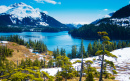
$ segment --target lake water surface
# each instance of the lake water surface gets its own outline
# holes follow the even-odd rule
[[[42,32],[29,32],[15,33],[0,33],[0,36],[7,36],[14,35],[18,35],[23,38],[24,38],[24,40],[28,41],[30,39],[34,41],[37,40],[42,40],[47,46],[49,51],[50,50],[52,51],[58,47],[59,48],[63,48],[65,49],[67,54],[70,53],[71,53],[72,47],[72,45],[76,45],[77,47],[78,52],[79,50],[79,48],[81,43],[81,39],[71,37],[68,33],[68,31],[65,31],[61,32],[52,33]],[[94,41],[95,40],[84,40],[85,51],[86,50],[87,50],[88,45],[91,41],[92,44]]]

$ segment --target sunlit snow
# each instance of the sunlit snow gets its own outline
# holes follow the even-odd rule
[[[118,58],[117,59],[115,58],[105,56],[105,59],[112,61],[113,61],[116,67],[116,71],[118,72],[117,76],[114,77],[116,77],[115,80],[124,81],[130,81],[129,76],[130,78],[130,47],[125,48],[119,49],[118,49],[111,52],[113,54],[117,56]],[[99,59],[99,56],[93,56],[95,57],[84,58],[83,61],[85,62],[87,60],[91,60],[95,63],[92,64],[92,67],[100,67],[101,63],[101,61],[96,60]],[[49,74],[54,76],[58,71],[59,70],[60,72],[61,68],[60,70],[57,68],[49,68],[47,69],[41,69],[41,71],[44,71],[49,73]],[[81,65],[81,63],[75,63],[77,64],[73,64],[73,68],[74,68],[79,71],[80,71]],[[111,67],[109,66],[107,66],[107,71],[110,73],[112,73]],[[72,63],[76,61],[76,60],[80,60],[82,59],[76,58],[71,60]],[[100,71],[100,69],[97,69],[97,71]],[[94,62],[93,59],[96,59]]]

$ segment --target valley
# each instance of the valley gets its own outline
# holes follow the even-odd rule
[[[115,0],[115,1],[110,0],[109,2],[102,1],[96,1],[76,0],[75,2],[64,0],[30,0],[21,2],[14,0],[16,2],[10,1],[6,2],[2,0],[0,4],[0,81],[130,81],[130,20],[130,0],[126,5],[126,1],[119,1]]]

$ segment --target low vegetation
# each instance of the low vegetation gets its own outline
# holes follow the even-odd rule
[[[98,42],[96,41],[92,44],[94,45],[89,44],[88,49],[89,50],[85,51],[83,43],[83,41],[81,41],[80,51],[81,50],[83,51],[77,52],[77,48],[76,46],[72,46],[72,53],[67,55],[69,56],[67,58],[66,54],[65,49],[61,48],[61,51],[57,46],[57,49],[52,52],[50,51],[48,51],[50,54],[48,58],[48,62],[47,63],[47,59],[43,58],[43,60],[39,60],[37,56],[35,58],[35,54],[28,52],[30,51],[26,48],[30,48],[34,50],[34,52],[37,51],[42,54],[45,55],[45,51],[46,53],[47,51],[47,48],[45,44],[40,41],[36,41],[34,42],[30,40],[28,41],[30,42],[26,42],[18,36],[16,35],[17,36],[1,37],[0,36],[0,40],[3,40],[12,41],[10,42],[4,46],[2,46],[3,44],[0,45],[0,79],[2,79],[4,81],[9,81],[7,80],[16,81],[27,80],[38,81],[42,81],[45,79],[48,81],[63,81],[63,80],[67,81],[75,80],[73,81],[78,81],[80,76],[80,71],[76,71],[72,66],[72,63],[70,62],[70,58],[81,58],[81,53],[83,53],[83,57],[86,57],[105,54],[109,56],[115,57],[117,57],[108,52],[118,48],[123,48],[130,45],[130,42],[128,41],[123,42],[119,41],[117,45],[116,42],[111,42],[105,41],[101,42],[103,43],[102,45],[99,40]],[[93,67],[91,67],[91,64],[94,62],[89,60],[85,62],[84,61],[82,71],[84,74],[82,80],[87,81],[98,81],[97,77],[98,78],[100,77],[100,73]],[[102,72],[102,79],[104,79],[106,81],[115,81],[111,79],[115,79],[114,75],[118,73],[114,70],[113,71],[112,70],[113,74],[108,73],[106,69],[107,64],[108,65],[115,69],[114,63],[112,61],[106,60],[101,60],[105,62],[103,62],[101,69],[105,71]],[[40,71],[41,68],[52,68],[54,67],[61,67],[62,71],[58,71],[56,75],[54,76],[49,76],[49,74],[43,71]],[[80,63],[83,61],[78,60],[73,63]],[[105,36],[101,38],[106,39],[108,40],[109,38]],[[102,46],[104,46],[104,51],[102,51]],[[19,57],[23,57],[24,55],[24,59]],[[54,58],[51,57],[53,54]],[[111,44],[106,44],[106,43],[110,43]],[[15,61],[13,60],[14,58],[15,60]],[[17,57],[18,59],[15,58]]]

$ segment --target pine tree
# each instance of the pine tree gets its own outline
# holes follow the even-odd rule
[[[96,45],[98,45],[97,41],[94,41],[93,45],[93,49],[92,54],[91,56],[95,56],[96,51],[98,50],[98,46]]]
[[[119,41],[117,47],[118,49],[122,48],[122,44],[121,41]]]
[[[54,48],[53,55],[55,59],[57,56],[56,50]]]
[[[72,47],[72,58],[76,58],[77,51],[77,47],[78,46],[74,45]]]
[[[79,81],[83,80],[82,79],[82,75],[83,67],[83,46],[84,48],[83,43],[83,39],[81,42],[80,50],[80,54],[82,58],[81,66],[80,77]]]
[[[33,64],[31,59],[29,57],[28,61],[28,65],[30,68]]]
[[[124,40],[122,43],[122,48],[125,48],[126,46],[126,42]]]
[[[42,59],[41,59],[40,64],[41,68],[45,65],[42,63],[44,63]]]
[[[85,81],[95,81],[94,78],[94,76],[92,72],[89,72]]]
[[[57,46],[56,57],[59,56],[60,56],[59,48]]]
[[[63,56],[66,56],[66,52],[64,48],[63,52]]]
[[[61,48],[61,56],[63,56],[63,48]]]
[[[87,50],[89,56],[91,56],[91,55],[93,51],[91,43],[89,43]]]
[[[77,57],[82,58],[82,53],[85,51],[84,47],[83,40],[81,40],[81,44],[79,49],[79,53]]]
[[[113,50],[117,49],[117,45],[115,40],[114,45],[114,49]]]
[[[103,45],[103,50],[98,50],[96,53],[96,55],[102,55],[102,59],[101,62],[102,60],[101,64],[101,68],[99,81],[102,81],[102,77],[104,64],[103,65],[104,59],[104,55],[106,55],[111,57],[115,57],[118,58],[116,56],[109,52],[110,51],[105,50],[105,45],[108,45],[112,43],[108,41],[111,39],[107,36],[105,36],[109,34],[108,33],[104,31],[102,32],[98,32],[98,33],[101,37],[103,41],[102,43]]]
[[[41,67],[40,66],[40,62],[37,57],[35,61],[34,59],[33,66]]]
[[[53,60],[51,60],[53,59],[49,60],[48,65],[49,68],[53,67]]]

